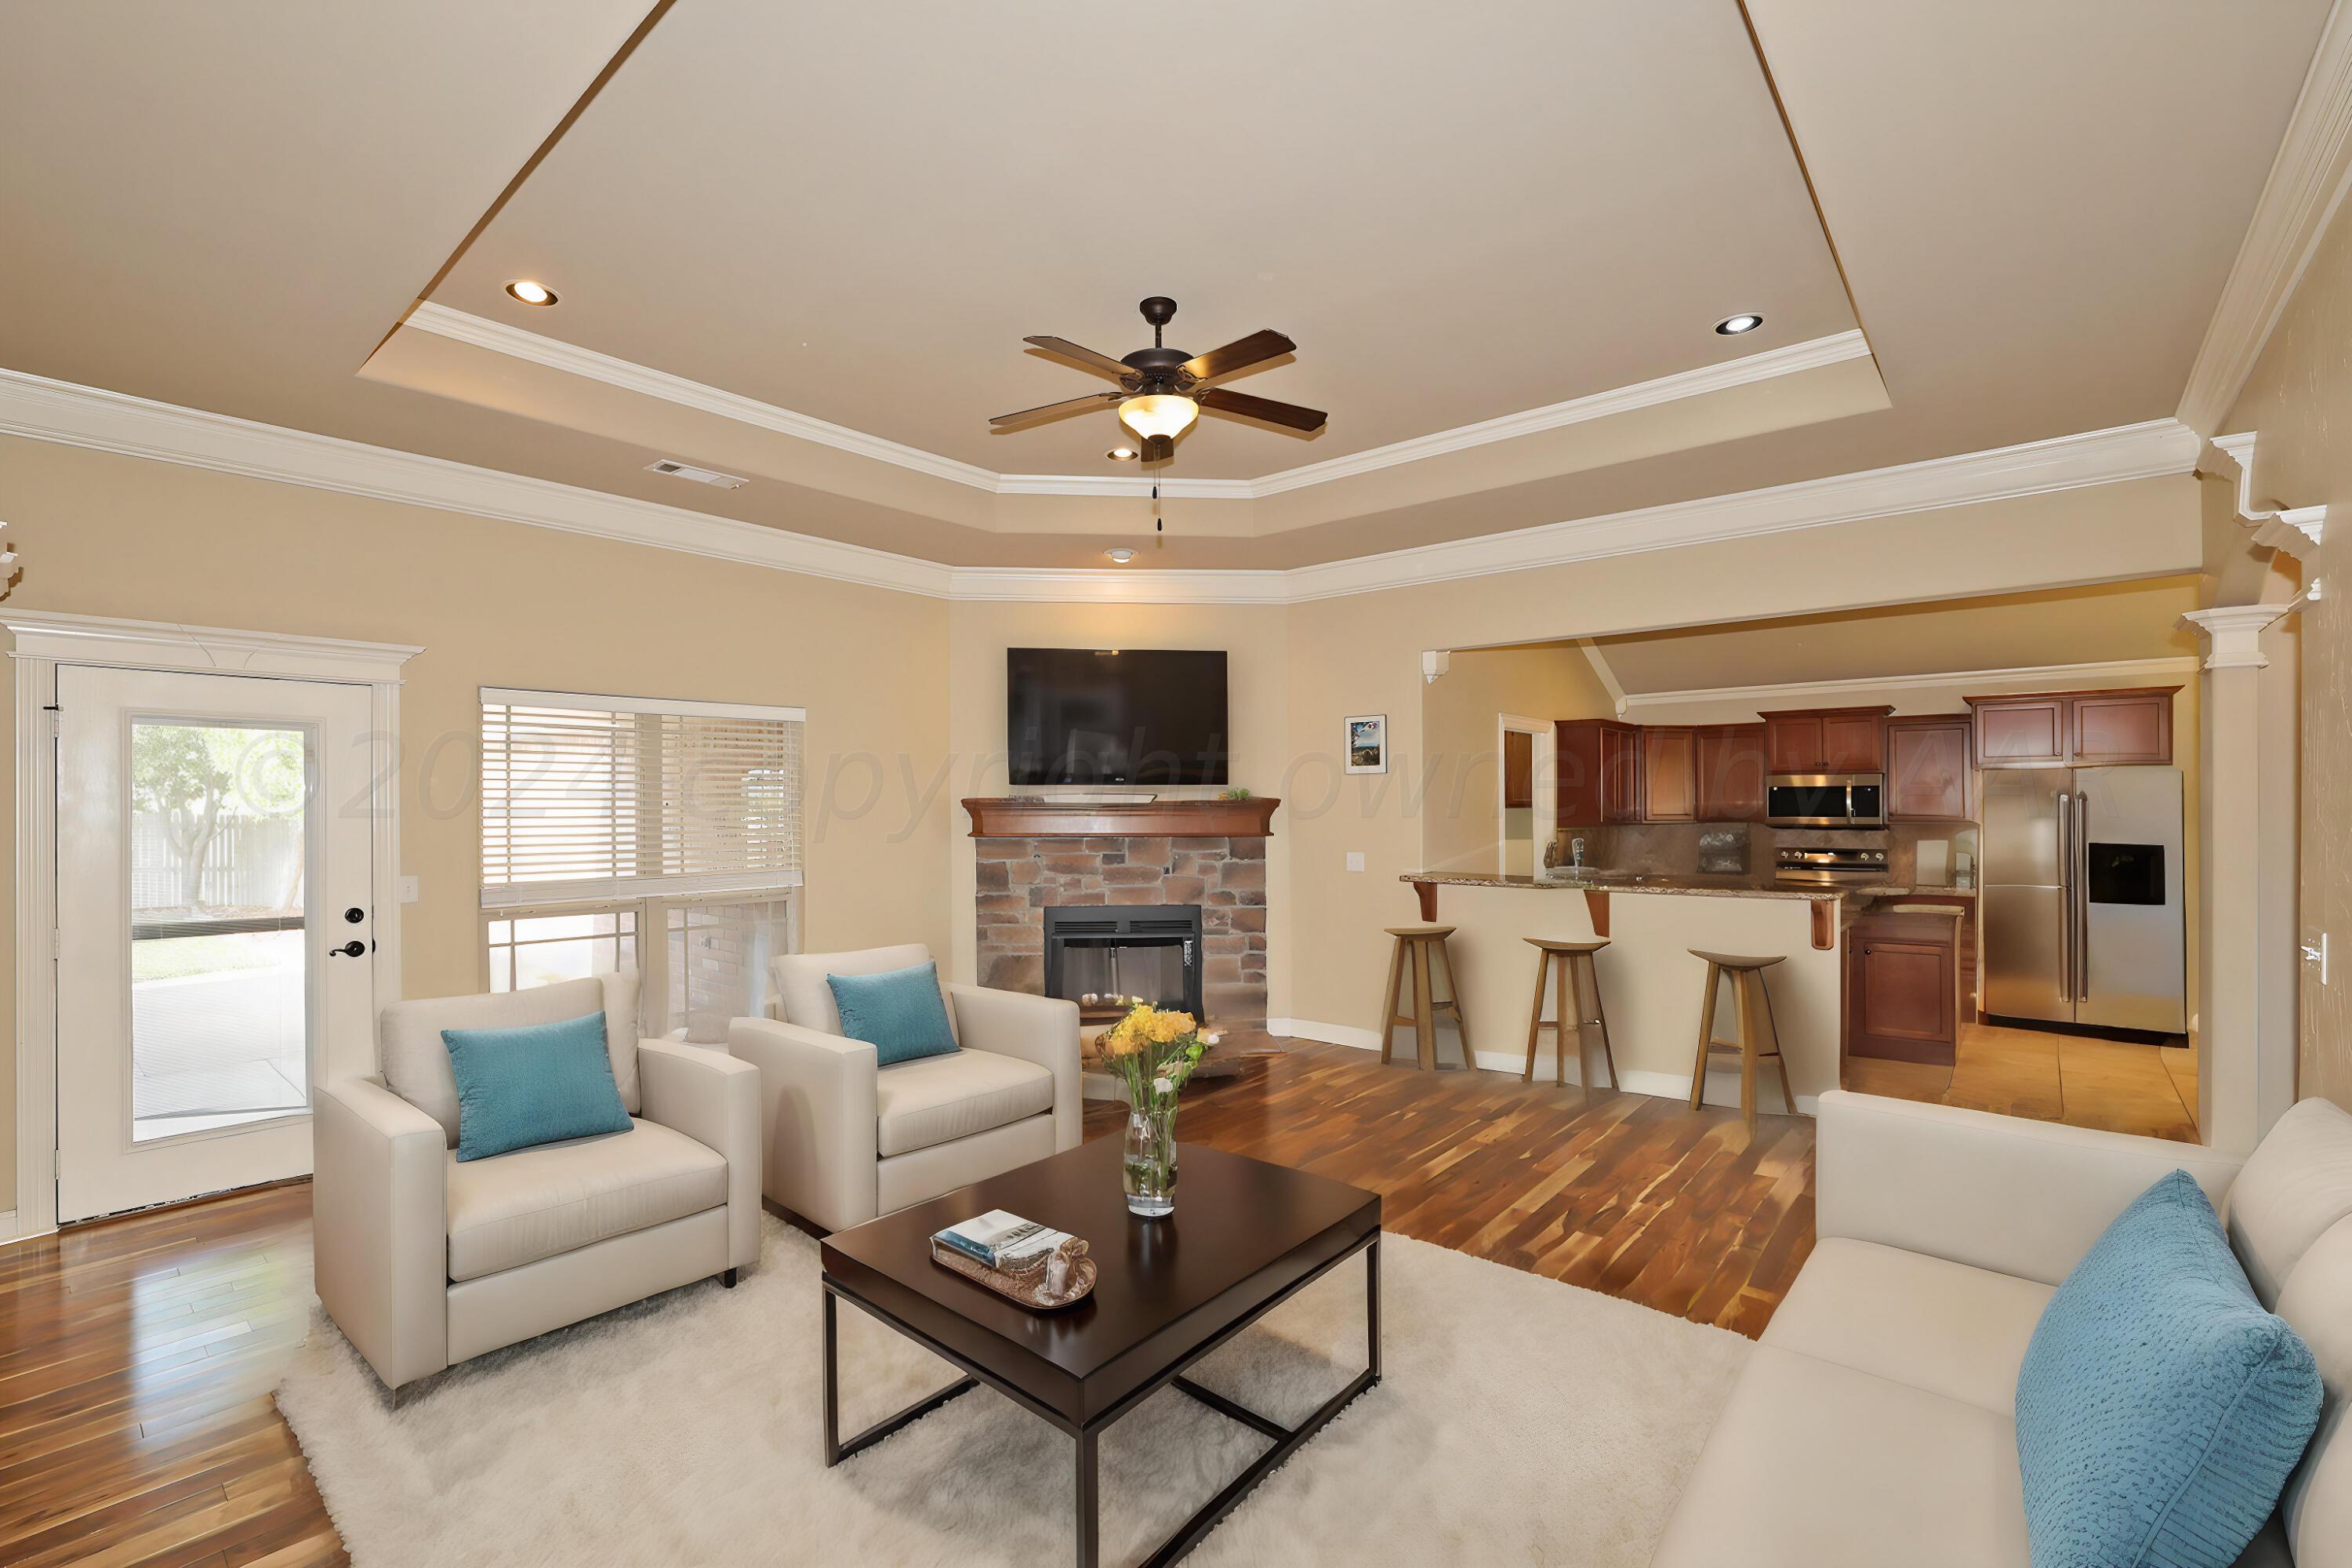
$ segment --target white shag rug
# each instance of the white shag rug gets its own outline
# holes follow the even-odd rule
[[[278,1394],[357,1568],[464,1564],[1031,1564],[1071,1560],[1073,1441],[983,1385],[829,1471],[823,1465],[817,1244],[768,1216],[762,1264],[730,1292],[709,1281],[453,1368],[394,1400],[321,1311]],[[1742,1337],[1392,1234],[1383,1238],[1382,1379],[1257,1488],[1190,1558],[1214,1563],[1623,1565],[1641,1568],[1750,1346]],[[1108,1429],[1100,1443],[1101,1547],[1105,1563],[1138,1562],[1269,1445],[1170,1387]],[[1192,1377],[1286,1424],[1306,1416],[1363,1366],[1363,1273],[1351,1259],[1193,1368]],[[955,1378],[954,1370],[845,1303],[841,1310],[843,1432],[855,1432]]]

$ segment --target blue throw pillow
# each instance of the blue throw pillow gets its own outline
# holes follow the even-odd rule
[[[2312,1353],[2290,1327],[2260,1307],[2208,1198],[2185,1170],[2158,1180],[2113,1223],[2048,1302],[2028,1346],[2016,1391],[2016,1434],[2033,1568],[2229,1567],[2272,1513],[2318,1421],[2324,1390]]]
[[[630,1130],[632,1125],[615,1082],[607,1048],[604,1014],[600,1011],[575,1019],[515,1028],[442,1031],[459,1096],[459,1139],[456,1158],[464,1162],[558,1141]]]
[[[902,970],[866,974],[826,975],[840,1016],[843,1036],[876,1045],[878,1066],[888,1065],[957,1051],[933,962]]]

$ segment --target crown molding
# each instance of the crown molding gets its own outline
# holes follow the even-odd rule
[[[989,470],[543,335],[422,300],[414,308],[404,324],[436,335],[648,396],[986,491],[996,491],[1000,476]]]
[[[26,610],[0,609],[0,622],[14,637],[12,657],[81,664],[197,669],[205,671],[396,684],[404,663],[423,651],[422,647]]]
[[[2235,468],[2237,491],[2234,508],[2242,522],[2251,530],[2254,542],[2298,559],[2309,556],[2323,541],[2328,508],[2324,504],[2293,509],[2263,508],[2254,500],[2252,472],[2259,433],[2245,433],[2213,437],[2210,444],[2224,461]]]
[[[1972,689],[2012,683],[2046,684],[2050,689],[2073,689],[2086,681],[2138,680],[2191,675],[2199,668],[2199,660],[2189,655],[2145,658],[1942,672],[1919,675],[1849,678],[1820,681],[1776,683],[1629,694],[1619,703],[1620,716],[1644,710],[1716,702],[1751,701],[1761,704],[1810,705],[1836,706],[1842,699],[1890,689]]]
[[[2205,444],[2187,426],[2168,419],[1286,570],[1169,572],[958,567],[652,502],[0,370],[0,433],[638,544],[928,596],[1003,601],[1265,605],[1294,603],[1822,526],[2190,471]]]
[[[1595,639],[1588,637],[1577,639],[1580,651],[1611,701],[1614,716],[1622,719],[1627,711],[1628,696]]]
[[[2200,433],[2211,433],[2229,414],[2352,182],[2352,0],[2336,0],[2328,16],[2281,143],[2184,389],[2177,417]]]
[[[949,568],[935,563],[586,489],[165,404],[0,369],[0,433],[369,498],[506,521],[906,592],[943,597],[949,589]]]
[[[1864,333],[1856,328],[1832,336],[1786,346],[1519,413],[1498,417],[1272,474],[1252,482],[1252,499],[1261,499],[1428,458],[1769,380],[1872,355]]]
[[[1601,516],[1293,569],[1288,574],[1294,601],[1328,597],[1793,531],[2103,484],[2192,472],[2202,444],[2195,433],[2173,419],[2163,420]]]
[[[1251,479],[999,473],[503,323],[424,300],[415,306],[404,323],[417,330],[642,395],[1003,496],[1149,498],[1156,481],[1160,497],[1172,500],[1252,500],[1440,456],[1867,357],[1872,350],[1858,329],[1417,437]]]

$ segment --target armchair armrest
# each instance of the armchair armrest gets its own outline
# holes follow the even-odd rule
[[[828,1230],[841,1230],[874,1218],[877,1211],[877,1055],[873,1045],[772,1020],[739,1017],[730,1025],[729,1052],[758,1068],[764,1193],[770,1199]]]
[[[1057,1152],[1076,1147],[1081,1141],[1083,1115],[1078,1006],[1071,1001],[952,983],[945,987],[953,1006],[962,1046],[1036,1063],[1054,1073],[1055,1145]]]
[[[754,1065],[711,1048],[649,1039],[639,1043],[637,1060],[645,1118],[690,1137],[719,1153],[728,1163],[729,1266],[740,1268],[758,1263],[760,1247],[760,1195],[763,1174],[760,1095],[761,1073]]]
[[[1817,1234],[1880,1243],[2054,1285],[2060,1282],[2117,1215],[2153,1183],[2176,1169],[2186,1169],[2220,1207],[2243,1160],[2203,1146],[1834,1090],[1821,1096],[1817,1127]]]
[[[446,1367],[446,1138],[439,1122],[372,1078],[338,1080],[320,1087],[314,1106],[313,1216],[315,1287],[322,1305],[389,1388],[395,1388]]]

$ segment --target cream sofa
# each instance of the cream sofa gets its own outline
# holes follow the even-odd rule
[[[780,1019],[736,1019],[730,1027],[730,1052],[758,1068],[765,1195],[786,1211],[828,1231],[840,1230],[1079,1143],[1082,1118],[1077,1007],[1068,1001],[958,984],[941,984],[959,1052],[879,1068],[874,1045],[845,1037],[826,975],[888,972],[931,962],[927,947],[910,944],[842,953],[789,955],[772,961]]]
[[[381,1076],[327,1083],[315,1097],[313,1204],[316,1291],[330,1314],[388,1387],[396,1388],[467,1359],[665,1290],[756,1263],[760,1243],[758,1081],[753,1069],[716,1050],[637,1038],[637,976],[632,972],[504,994],[394,1003],[378,1021]],[[579,1017],[601,1008],[630,1130],[457,1163],[457,1094],[441,1030],[520,1026]]]
[[[2244,1162],[2201,1147],[1835,1091],[1821,1098],[1817,1150],[1817,1244],[1745,1368],[1671,1517],[1653,1568],[1843,1568],[1858,1564],[2025,1566],[2029,1555],[2013,1421],[2013,1394],[2027,1342],[2053,1290],[2115,1216],[2160,1175],[2185,1168],[2213,1198],[2258,1296],[2311,1344],[2327,1385],[2323,1423],[2275,1517],[2240,1562],[2346,1568],[2352,1555],[2352,1114],[2315,1099],[2294,1107]]]

